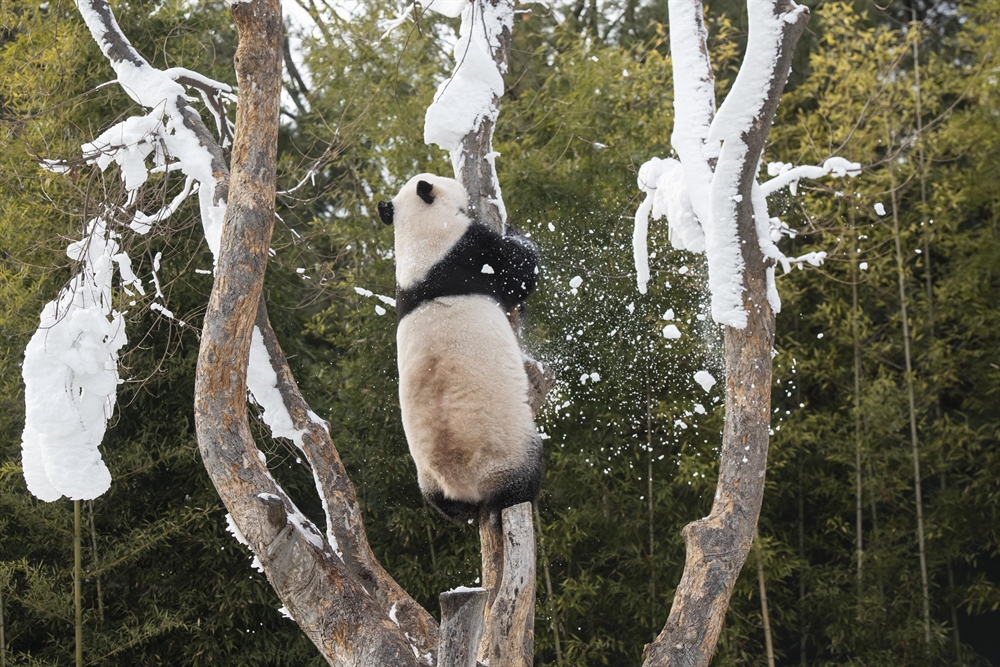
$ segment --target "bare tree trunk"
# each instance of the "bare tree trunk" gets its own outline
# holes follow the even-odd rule
[[[771,363],[774,335],[774,316],[767,298],[767,267],[760,249],[753,216],[752,191],[761,152],[787,77],[795,45],[808,20],[808,12],[791,13],[796,9],[782,0],[775,0],[772,12],[786,17],[766,101],[744,136],[747,143],[739,179],[741,201],[737,203],[737,227],[744,265],[744,307],[748,315],[745,329],[725,327],[725,364],[726,368],[725,421],[716,496],[710,515],[685,527],[683,531],[687,550],[685,566],[666,625],[655,641],[645,647],[646,667],[666,665],[708,665],[715,650],[733,587],[751,546],[762,502],[770,425]],[[701,4],[695,0],[700,18]]]
[[[533,664],[533,657],[535,576],[534,567],[535,547],[530,507],[523,511],[505,513],[499,530],[490,524],[485,509],[480,519],[480,531],[482,554],[482,584],[490,592],[486,610],[486,629],[478,653],[480,662],[489,660],[491,667],[502,667]],[[480,222],[503,234],[507,225],[494,160],[493,142],[494,119],[481,115],[476,129],[466,135],[451,155],[456,179],[460,181],[468,193],[473,214]],[[534,414],[539,410],[547,393],[555,384],[551,371],[525,356],[524,365],[529,382],[529,402]],[[518,588],[519,601],[507,600],[512,591],[502,589],[511,582],[504,568],[511,562],[530,564],[530,585]],[[497,41],[499,48],[491,54],[499,72],[507,73],[511,41],[511,26],[503,25]],[[474,0],[478,12],[484,16],[487,3],[496,9],[502,3],[509,5],[513,17],[513,0]],[[518,332],[520,323],[518,312],[512,312],[511,325]],[[491,108],[499,110],[501,99],[493,96]],[[514,541],[504,540],[504,534],[518,536]],[[514,548],[523,550],[520,554],[507,553]],[[508,521],[524,522],[523,525],[508,525]],[[510,632],[521,633],[521,637],[511,637]]]
[[[246,416],[246,372],[253,325],[267,311],[258,307],[274,216],[275,172],[282,49],[280,11],[277,0],[255,0],[233,5],[233,14],[241,36],[235,60],[241,96],[238,104],[229,198],[214,286],[205,317],[196,378],[195,420],[202,457],[218,492],[288,611],[330,664],[368,666],[418,664],[414,648],[365,586],[370,580],[353,575],[347,563],[285,495],[258,457]],[[336,497],[338,509],[347,510],[356,502],[352,488]],[[261,335],[276,345],[268,325]],[[347,522],[360,523],[360,517],[346,516]],[[306,433],[302,438],[307,444],[312,433]]]
[[[535,544],[531,516],[531,503],[522,503],[503,510],[501,531],[494,530],[485,516],[481,518],[480,530],[482,543],[484,585],[490,592],[486,615],[486,632],[483,637],[478,654],[480,661],[493,667],[530,667],[533,663],[535,579]],[[486,575],[491,576],[487,587]]]
[[[922,612],[925,644],[929,650],[931,640],[929,602],[929,586],[926,560],[919,445],[917,426],[914,381],[911,356],[910,341],[905,282],[905,266],[902,253],[899,225],[897,193],[893,172],[893,162],[889,161],[889,169],[893,227],[900,299],[909,419],[914,475],[914,482],[919,561],[920,567]]]
[[[475,667],[477,650],[485,628],[484,613],[488,592],[480,587],[475,589],[455,590],[441,593],[439,597],[441,609],[440,643],[438,667]]]

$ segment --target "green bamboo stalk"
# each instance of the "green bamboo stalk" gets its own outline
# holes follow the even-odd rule
[[[901,309],[909,418],[914,474],[915,504],[917,523],[918,549],[921,579],[922,612],[925,644],[929,650],[931,640],[929,602],[929,588],[926,558],[921,480],[919,443],[916,419],[916,408],[913,370],[912,365],[905,282],[905,267],[902,253],[898,211],[898,201],[892,163],[890,160],[889,167],[891,203]]]
[[[74,500],[74,597],[75,619],[75,633],[76,667],[84,667],[83,656],[82,599],[81,593],[82,577],[82,549],[80,500]]]
[[[862,438],[860,392],[861,360],[861,346],[859,328],[858,271],[857,234],[853,201],[849,211],[851,230],[851,252],[852,318],[852,333],[854,353],[854,399],[855,421],[855,478],[856,512],[856,543],[858,616],[860,617],[863,606],[863,500],[862,473]]]

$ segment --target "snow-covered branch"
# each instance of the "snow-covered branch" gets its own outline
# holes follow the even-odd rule
[[[436,144],[450,153],[456,178],[466,187],[473,207],[481,221],[499,230],[503,230],[507,217],[496,172],[495,160],[498,155],[492,148],[492,135],[504,90],[504,75],[507,69],[514,12],[512,0],[436,0],[428,8],[450,16],[462,15],[460,36],[454,50],[455,67],[451,76],[440,84],[425,117],[424,139],[426,144]]]
[[[760,186],[755,177],[766,130],[761,123],[776,83],[775,68],[790,30],[795,29],[807,15],[805,8],[792,3],[781,9],[769,0],[749,0],[750,34],[746,57],[732,88],[715,116],[713,82],[705,41],[700,2],[696,0],[673,0],[669,2],[675,94],[675,125],[671,140],[680,160],[653,158],[639,169],[638,186],[646,195],[636,214],[633,242],[639,292],[645,293],[649,276],[647,245],[649,219],[667,218],[671,246],[707,255],[713,317],[717,322],[738,328],[746,327],[744,270],[745,250],[737,232],[738,210],[746,198],[756,226],[759,249],[769,264],[781,263],[786,270],[795,262],[817,263],[826,255],[815,252],[801,258],[787,258],[776,245],[787,225],[769,215],[766,196],[787,185],[794,189],[800,178],[841,177],[860,174],[860,165],[838,157],[828,159],[822,167],[780,165],[777,177]],[[775,313],[781,308],[773,277],[773,268],[769,268],[768,300]]]
[[[129,256],[119,247],[120,233],[108,227],[114,218],[111,204],[101,204],[105,214],[90,221],[83,239],[70,245],[66,253],[81,264],[80,272],[43,311],[40,324],[26,350],[22,373],[25,382],[26,416],[22,442],[23,469],[30,491],[42,500],[53,501],[64,495],[77,499],[91,499],[105,492],[112,481],[98,449],[115,406],[118,351],[126,341],[123,314],[113,308],[112,281],[116,265],[127,295],[131,287],[144,294],[141,280],[135,275]],[[81,147],[83,161],[103,169],[117,163],[127,195],[125,207],[132,206],[151,172],[181,170],[187,176],[184,187],[165,208],[150,214],[135,210],[130,228],[141,235],[175,212],[197,183],[206,235],[213,250],[218,250],[228,173],[219,145],[208,135],[196,111],[189,108],[180,79],[218,97],[229,92],[228,86],[182,69],[163,72],[151,67],[135,50],[122,33],[107,3],[100,0],[79,0],[78,7],[93,37],[109,60],[124,91],[149,112],[124,119]],[[55,172],[66,172],[68,164],[44,159],[42,167]],[[63,405],[53,410],[53,401]]]
[[[680,160],[650,160],[639,171],[639,186],[646,196],[636,215],[634,245],[640,292],[648,279],[645,235],[649,216],[668,218],[671,246],[706,254],[713,319],[725,326],[726,411],[717,488],[711,514],[683,529],[688,555],[664,631],[646,649],[645,667],[659,667],[677,664],[707,666],[711,661],[735,581],[750,549],[762,501],[767,458],[774,315],[780,306],[774,280],[774,263],[791,264],[776,246],[782,225],[769,217],[765,192],[757,182],[760,156],[790,68],[793,49],[808,20],[808,10],[789,0],[748,0],[749,30],[747,53],[731,90],[713,119],[713,97],[700,0],[670,0],[670,34],[674,71],[676,124],[671,138]]]
[[[760,184],[764,195],[768,196],[787,186],[794,196],[797,192],[797,184],[802,178],[815,180],[829,175],[836,178],[853,177],[861,174],[861,167],[859,163],[852,162],[840,157],[832,157],[825,160],[822,166],[808,165],[795,166],[779,162],[770,162],[767,167],[768,174],[774,177]]]

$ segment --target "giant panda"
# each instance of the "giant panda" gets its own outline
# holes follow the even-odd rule
[[[511,309],[518,308],[536,287],[539,270],[538,249],[526,238],[517,234],[501,235],[471,217],[468,196],[463,186],[455,180],[424,173],[411,179],[390,202],[378,202],[379,217],[386,225],[394,225],[398,323],[397,338],[400,406],[404,430],[417,471],[419,487],[428,503],[449,519],[460,523],[476,517],[484,506],[492,522],[498,522],[501,509],[538,498],[542,472],[542,450],[528,401],[528,381],[517,340],[506,316]]]

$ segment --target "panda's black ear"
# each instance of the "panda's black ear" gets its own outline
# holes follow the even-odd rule
[[[430,204],[434,203],[435,198],[431,193],[433,188],[432,184],[422,180],[417,182],[417,194],[425,203]]]
[[[390,202],[380,201],[377,206],[380,218],[384,224],[389,225],[393,224],[394,212],[394,207],[391,201]]]

